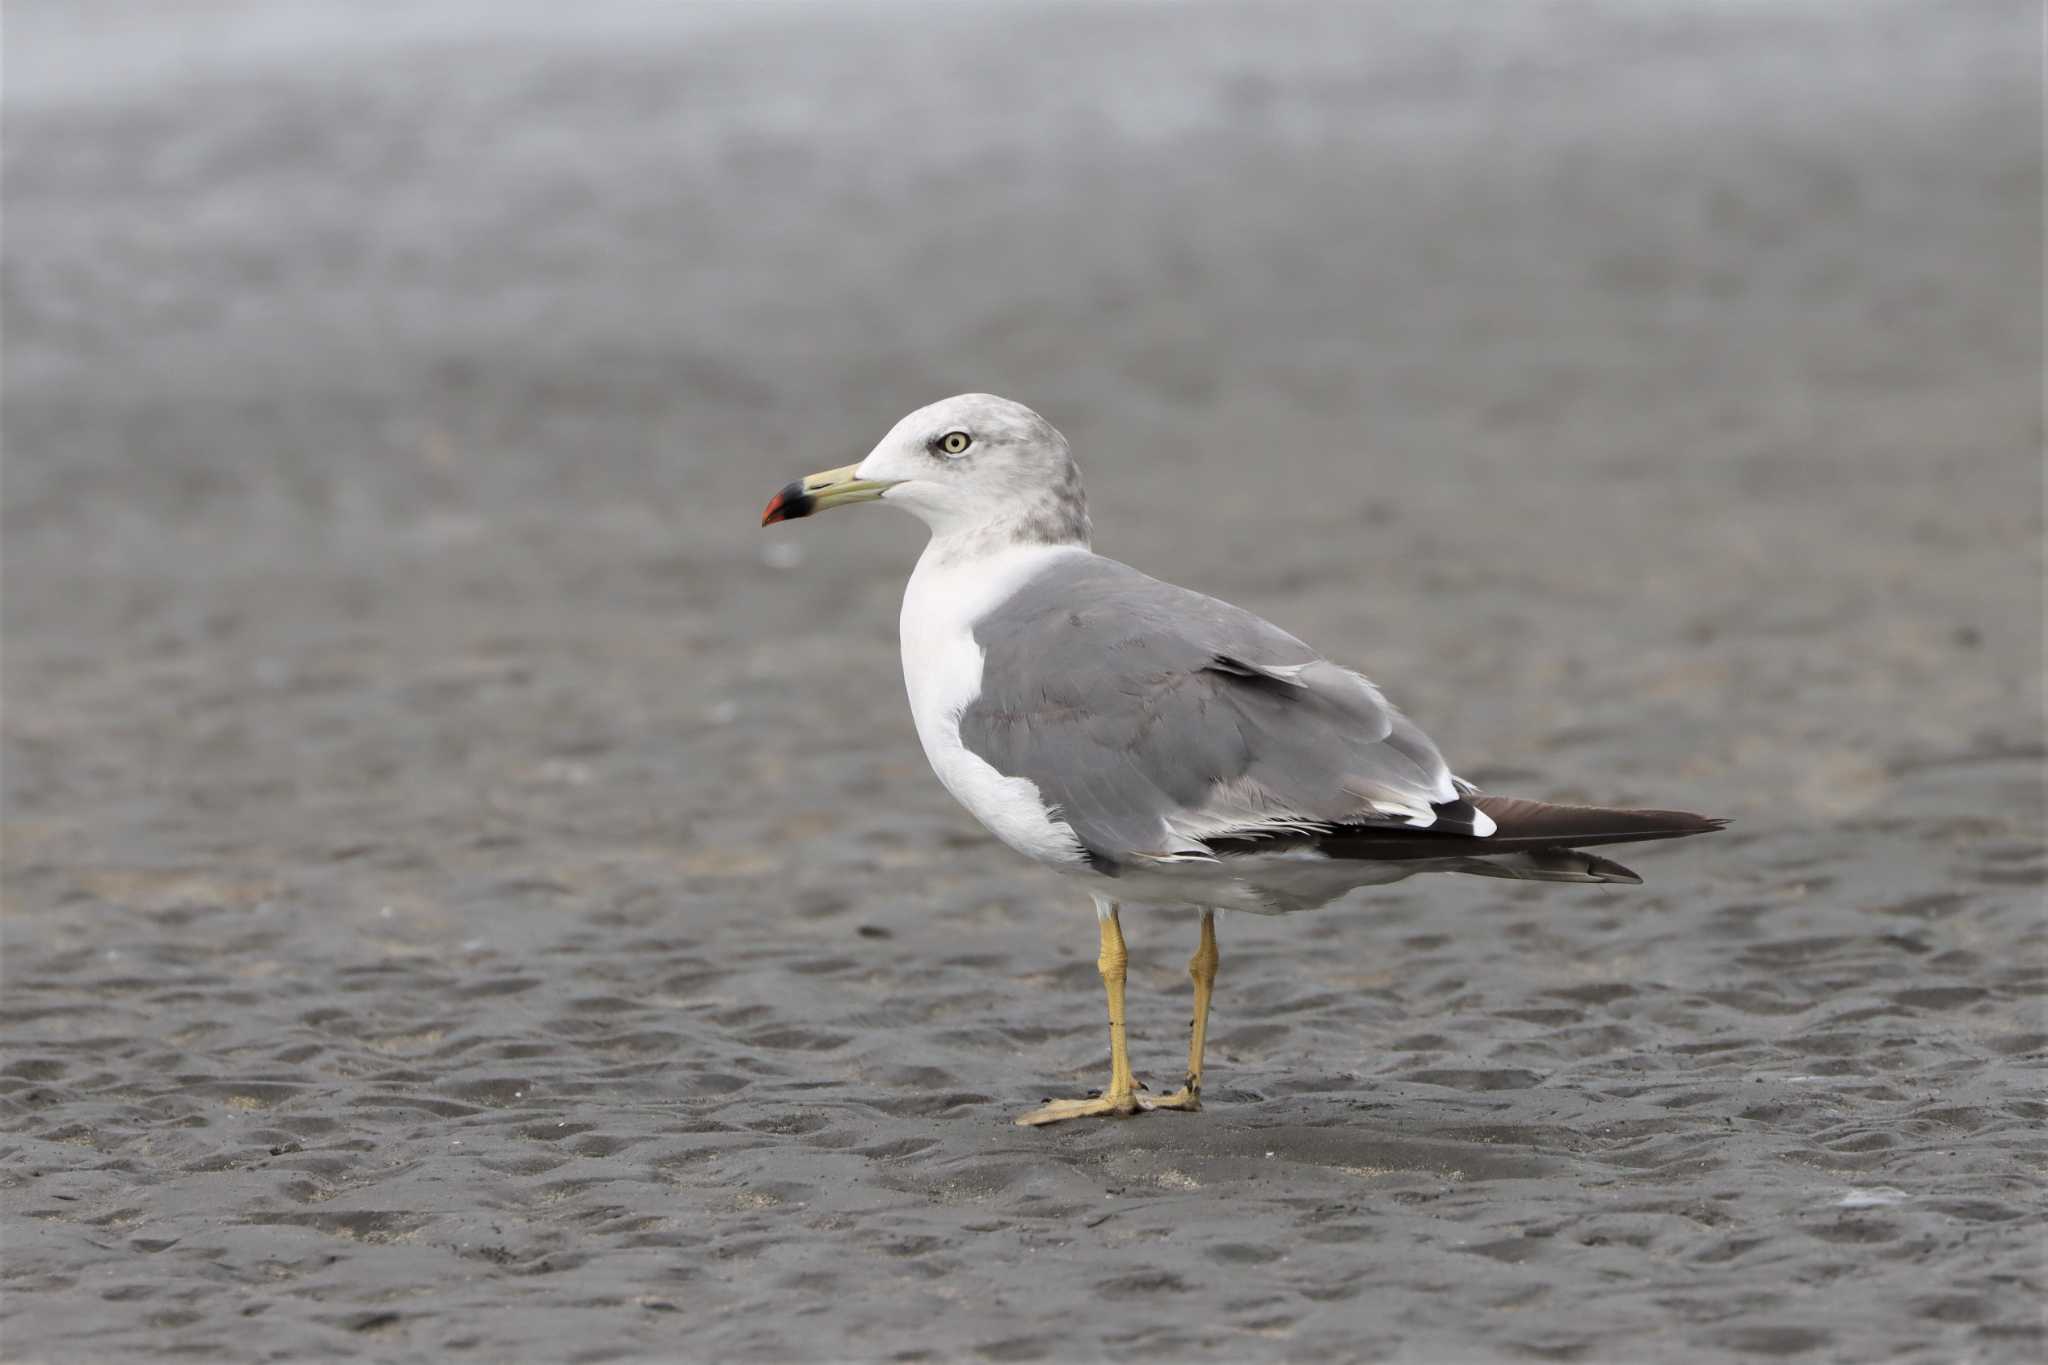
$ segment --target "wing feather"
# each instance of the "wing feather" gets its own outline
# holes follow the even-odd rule
[[[1059,561],[978,623],[974,633],[984,652],[981,692],[960,715],[961,741],[1000,772],[1032,780],[1095,858],[1112,862],[1211,856],[1211,840],[1375,823],[1484,836],[1492,822],[1464,797],[1434,744],[1365,678],[1323,658],[1301,641],[1249,612],[1148,577],[1113,561],[1094,557]]]

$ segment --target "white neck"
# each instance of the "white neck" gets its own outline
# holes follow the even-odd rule
[[[957,524],[935,527],[917,566],[918,573],[941,567],[963,567],[996,561],[1011,562],[1021,551],[1028,562],[1031,552],[1080,550],[1087,553],[1089,545],[1085,536],[1072,540],[1048,541],[1043,535],[1023,531],[1015,517],[1000,517],[961,526]]]

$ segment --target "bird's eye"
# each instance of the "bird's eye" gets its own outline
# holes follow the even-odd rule
[[[958,456],[964,454],[972,443],[972,437],[964,431],[952,431],[941,437],[937,444],[940,451],[949,456]]]

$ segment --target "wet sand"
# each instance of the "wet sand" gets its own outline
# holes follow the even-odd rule
[[[2043,1118],[2039,32],[2026,4],[1492,7],[1075,7],[691,10],[450,6],[365,34],[332,9],[10,5],[6,150],[4,1002],[0,1002],[0,1352],[7,1359],[1388,1360],[2026,1360],[2041,1353]],[[1631,852],[1640,889],[1414,880],[1310,917],[1226,920],[1206,1113],[1026,1132],[1014,1112],[1097,1083],[1106,1062],[1088,904],[984,837],[924,768],[900,692],[894,609],[919,533],[881,508],[759,532],[758,507],[783,479],[858,457],[903,410],[965,388],[1032,402],[1073,439],[1105,552],[1256,609],[1373,675],[1482,784],[1528,796],[1686,805],[1736,819],[1728,834]],[[1192,919],[1131,910],[1136,1065],[1157,1089],[1179,1078]]]

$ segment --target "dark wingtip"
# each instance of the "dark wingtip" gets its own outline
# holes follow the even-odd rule
[[[789,482],[771,499],[764,510],[761,523],[764,527],[778,522],[802,518],[812,514],[816,501],[803,490],[802,481]]]

